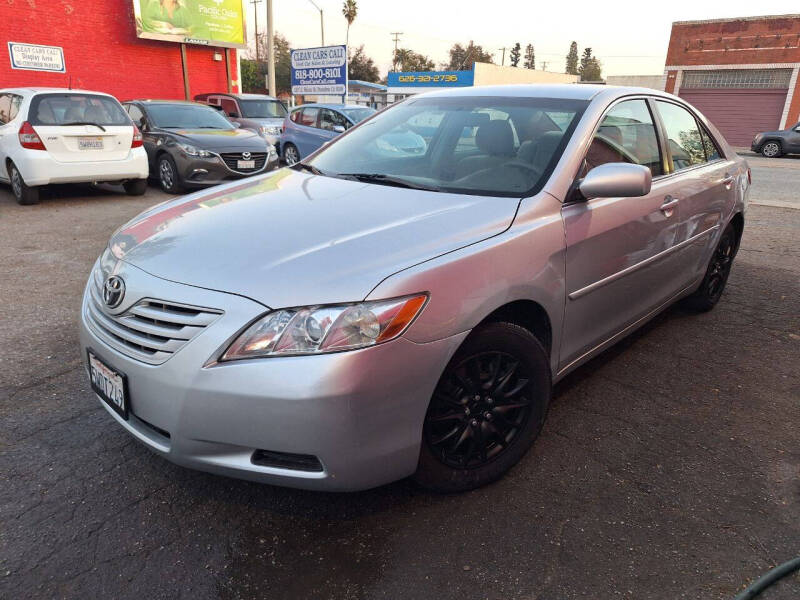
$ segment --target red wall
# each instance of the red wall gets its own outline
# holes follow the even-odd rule
[[[121,100],[140,98],[183,99],[184,91],[179,44],[136,39],[132,1],[125,0],[0,0],[0,87],[39,86],[68,87],[70,75],[73,87],[111,93]],[[224,49],[187,45],[190,88],[191,95],[227,89]],[[61,74],[10,69],[7,41],[63,47],[67,73]],[[236,50],[230,50],[232,80],[237,81]],[[214,51],[222,54],[223,60],[218,62],[213,60]]]

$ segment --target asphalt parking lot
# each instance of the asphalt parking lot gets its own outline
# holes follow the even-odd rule
[[[492,486],[459,496],[432,496],[406,481],[358,494],[323,494],[276,488],[184,470],[156,457],[119,428],[94,397],[80,363],[76,326],[81,294],[90,267],[111,233],[121,222],[167,197],[155,191],[136,199],[107,189],[55,188],[35,207],[17,207],[7,187],[0,186],[0,598],[460,598],[572,599],[577,598],[728,599],[768,568],[800,554],[800,378],[800,202],[800,159],[766,160],[752,160],[754,188],[742,246],[720,306],[700,317],[674,307],[558,385],[547,423],[537,445],[507,477]],[[767,600],[800,598],[800,577],[793,576],[761,596]]]

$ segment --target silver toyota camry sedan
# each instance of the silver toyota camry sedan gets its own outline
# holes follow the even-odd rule
[[[183,466],[275,484],[322,490],[360,490],[413,475],[423,486],[442,491],[462,491],[496,480],[521,459],[541,431],[554,383],[679,299],[694,310],[708,311],[720,300],[741,238],[751,173],[710,122],[679,98],[651,90],[584,85],[471,87],[416,96],[375,115],[295,166],[170,201],[144,212],[117,230],[93,268],[83,297],[80,326],[85,363],[94,392],[116,422],[152,450]],[[414,139],[412,151],[397,140]]]

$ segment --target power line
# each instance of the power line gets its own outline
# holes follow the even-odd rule
[[[393,71],[396,71],[398,44],[400,36],[403,35],[403,32],[389,32],[393,36],[393,40],[395,44],[395,48],[392,62],[393,66]]]

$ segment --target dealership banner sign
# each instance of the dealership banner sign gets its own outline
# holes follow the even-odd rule
[[[311,94],[334,95],[345,95],[347,85],[347,53],[345,45],[332,46],[291,50],[291,83],[292,93],[298,95]]]
[[[136,25],[136,33],[139,38],[194,44],[239,48],[246,48],[246,32],[244,0],[132,0]]]
[[[41,71],[62,73],[66,72],[63,49],[60,47],[8,42],[8,46],[12,69]]]
[[[388,87],[455,87],[472,86],[474,83],[474,72],[471,70],[467,71],[442,71],[420,72],[388,72],[387,83]]]

